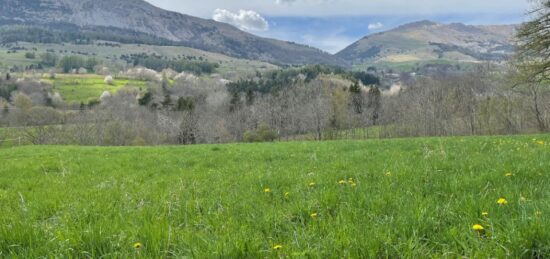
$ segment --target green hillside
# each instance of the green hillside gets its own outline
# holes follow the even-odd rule
[[[41,61],[41,55],[48,53],[52,53],[60,57],[70,55],[76,55],[84,57],[95,58],[106,65],[116,67],[126,65],[126,61],[119,58],[123,56],[127,56],[139,54],[157,55],[169,59],[177,59],[190,58],[194,60],[203,60],[219,64],[219,68],[217,72],[231,79],[237,75],[253,74],[257,71],[263,71],[277,69],[277,66],[264,62],[230,57],[225,55],[179,46],[159,46],[139,44],[124,44],[105,42],[98,42],[94,44],[74,44],[66,43],[62,44],[48,43],[50,44],[19,42],[16,44],[10,44],[0,45],[0,69],[15,66],[23,66],[38,65]],[[36,57],[33,59],[25,58],[25,53],[34,53]]]
[[[426,138],[393,140],[216,145],[157,147],[88,147],[32,146],[0,150],[0,257],[79,257],[136,258],[182,257],[261,258],[294,257],[298,258],[441,257],[501,258],[506,257],[542,258],[550,253],[550,145],[550,135],[536,136],[452,138]],[[472,230],[477,223],[485,230]]]

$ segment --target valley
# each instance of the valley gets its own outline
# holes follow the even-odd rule
[[[519,1],[355,1],[264,0],[260,1],[120,0],[0,0],[0,243],[0,258],[522,258],[543,259],[550,255],[550,38],[550,1],[529,1],[530,9]]]

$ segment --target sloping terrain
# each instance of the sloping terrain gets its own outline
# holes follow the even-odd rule
[[[60,56],[67,55],[79,55],[83,57],[94,57],[106,63],[119,62],[126,63],[120,57],[145,53],[151,55],[163,56],[169,59],[178,59],[189,57],[199,60],[203,60],[219,64],[218,72],[228,79],[236,79],[240,75],[244,75],[253,74],[257,71],[261,71],[277,69],[277,66],[265,62],[235,58],[226,55],[180,46],[163,46],[140,44],[122,44],[98,41],[93,44],[51,43],[28,43],[22,42],[0,45],[0,69],[5,69],[14,66],[21,66],[38,65],[41,61],[40,55],[48,52],[56,54]],[[36,53],[37,58],[31,59],[25,58],[26,52],[31,52]]]
[[[323,51],[310,47],[293,43],[259,37],[240,30],[230,25],[210,20],[202,19],[158,8],[142,0],[121,0],[117,1],[103,0],[0,0],[0,23],[5,26],[24,25],[27,31],[29,25],[42,43],[45,39],[69,37],[67,33],[77,34],[79,38],[86,38],[112,40],[117,37],[137,38],[149,41],[159,40],[164,44],[176,44],[224,54],[235,57],[265,61],[273,63],[294,64],[309,64],[314,63],[337,64],[345,64],[342,60]],[[10,35],[12,40],[30,33],[13,33],[17,36],[7,33],[3,33],[2,41],[6,41],[6,35]]]
[[[422,21],[404,25],[392,30],[371,35],[363,38],[335,55],[339,57],[351,61],[356,64],[366,63],[387,62],[397,63],[402,62],[436,60],[445,60],[461,62],[498,61],[506,60],[514,51],[513,41],[515,25],[485,26],[474,26],[457,23],[449,24],[443,24],[427,21]]]

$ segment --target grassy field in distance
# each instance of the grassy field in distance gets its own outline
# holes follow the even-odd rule
[[[218,72],[228,79],[236,79],[230,77],[248,74],[253,74],[257,71],[263,71],[277,69],[277,66],[264,62],[230,57],[225,55],[179,46],[156,46],[140,44],[120,44],[120,47],[116,46],[109,46],[94,44],[85,45],[64,43],[65,44],[47,44],[20,42],[16,45],[26,50],[19,50],[15,53],[7,53],[9,49],[5,46],[0,48],[0,68],[14,66],[26,66],[40,63],[40,54],[50,51],[59,56],[68,55],[79,55],[89,57],[93,57],[106,62],[123,61],[119,59],[121,55],[141,54],[145,53],[150,55],[153,54],[169,58],[181,58],[189,56],[205,60],[219,64]],[[31,52],[36,54],[36,59],[28,59],[24,57],[26,52]]]
[[[126,86],[135,87],[141,90],[145,90],[147,85],[147,81],[131,80],[127,79],[115,78],[113,86],[104,82],[105,76],[90,74],[81,75],[63,74],[57,74],[54,79],[44,79],[52,83],[54,92],[59,92],[60,94],[67,103],[81,103],[79,102],[87,103],[92,100],[98,100],[101,95],[104,91],[108,91],[113,94],[120,89]]]
[[[528,136],[429,138],[359,141],[343,141],[148,147],[90,147],[34,146],[0,150],[0,257],[120,257],[155,258],[161,257],[308,258],[360,258],[375,257],[390,258],[469,257],[474,258],[507,257],[542,258],[550,254],[550,135]]]

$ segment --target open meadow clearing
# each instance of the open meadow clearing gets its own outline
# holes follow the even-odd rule
[[[256,258],[275,257],[312,258],[405,257],[417,258],[436,257],[497,257],[546,258],[550,252],[550,135],[539,136],[430,138],[360,141],[309,142],[151,147],[90,147],[34,146],[0,149],[0,257],[106,257],[110,258],[139,257]]]
[[[46,79],[51,82],[55,91],[59,92],[63,98],[68,103],[84,103],[86,104],[91,101],[96,101],[99,99],[103,92],[107,91],[114,94],[123,87],[130,86],[142,90],[146,87],[147,82],[138,80],[120,79],[113,80],[112,86],[104,82],[105,76],[97,75],[80,75],[60,74],[62,75],[57,75],[55,79]]]

